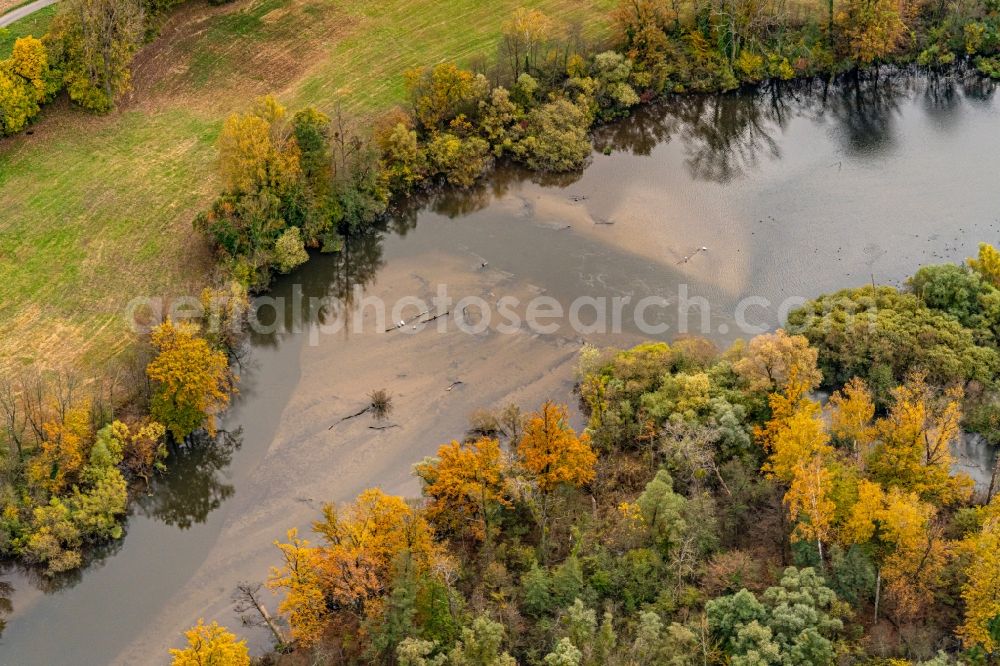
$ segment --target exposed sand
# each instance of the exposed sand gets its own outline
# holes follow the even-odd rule
[[[162,654],[190,623],[190,619],[201,615],[235,624],[229,597],[237,582],[250,576],[263,581],[278,555],[271,542],[293,526],[305,534],[325,501],[347,501],[370,485],[410,497],[419,496],[419,485],[411,473],[412,465],[449,440],[464,435],[468,414],[480,407],[501,406],[511,400],[530,410],[547,398],[572,402],[573,370],[580,341],[570,335],[539,336],[528,330],[508,336],[492,329],[476,336],[459,331],[452,321],[446,334],[430,328],[416,332],[410,327],[376,334],[373,314],[369,311],[364,334],[341,333],[321,338],[317,346],[303,345],[299,356],[301,376],[284,409],[276,435],[261,463],[240,486],[221,531],[207,558],[151,624],[116,661],[122,664],[138,663],[151,654]],[[390,262],[368,293],[390,302],[404,296],[434,297],[433,285],[444,281],[456,296],[478,295],[490,301],[504,294],[527,300],[540,289],[499,271],[479,268],[475,257],[433,252]],[[392,391],[394,408],[388,422],[399,427],[373,431],[374,420],[368,414],[336,424],[339,419],[364,407],[367,391],[384,387]],[[574,419],[579,427],[581,418],[573,403]]]

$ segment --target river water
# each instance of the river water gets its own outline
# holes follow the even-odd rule
[[[229,599],[237,581],[263,581],[277,557],[271,542],[293,526],[305,532],[324,501],[345,501],[369,486],[415,496],[411,465],[463,431],[472,410],[515,401],[529,409],[548,397],[572,403],[573,367],[580,344],[625,345],[647,337],[671,338],[684,331],[706,335],[721,344],[778,324],[785,308],[827,290],[870,283],[898,284],[919,265],[974,255],[978,241],[1000,242],[1000,103],[992,85],[970,74],[944,77],[898,74],[874,80],[788,85],[722,96],[678,98],[598,131],[591,165],[580,175],[534,179],[508,168],[473,192],[443,192],[395,216],[383,232],[353,242],[342,255],[318,257],[277,283],[271,296],[305,304],[284,309],[277,331],[254,334],[239,393],[224,420],[233,443],[177,456],[167,476],[134,506],[125,537],[76,575],[50,581],[16,568],[7,572],[13,608],[0,641],[0,665],[165,664],[183,629],[203,616],[236,627],[259,650],[268,636],[239,626]],[[331,309],[319,313],[308,298],[379,299],[391,308],[381,323],[374,305],[357,311],[338,331]],[[566,309],[579,297],[589,298],[575,325],[569,316],[527,324],[528,304],[547,296]],[[368,391],[384,387],[393,394],[394,411],[384,424],[362,416],[340,422],[365,404]],[[962,467],[983,482],[992,463],[991,451],[976,441],[964,443]],[[450,313],[422,328],[392,328],[391,305],[411,298],[397,318]],[[497,305],[505,297],[515,302],[521,325],[503,328]],[[628,298],[618,326],[609,313],[597,327],[597,306]],[[440,285],[470,305],[432,306]],[[646,296],[660,298],[644,309],[635,305]]]

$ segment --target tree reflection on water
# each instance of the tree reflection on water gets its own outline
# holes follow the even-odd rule
[[[197,523],[204,523],[209,514],[235,493],[233,485],[224,481],[219,473],[231,463],[233,454],[242,444],[242,428],[232,432],[221,432],[214,438],[204,434],[194,438],[193,443],[171,450],[167,465],[167,472],[155,481],[149,494],[138,499],[135,503],[135,513],[152,518],[182,529],[186,529]]]
[[[816,79],[801,81],[768,83],[730,93],[711,95],[676,95],[654,105],[639,110],[628,119],[596,129],[594,145],[598,151],[623,151],[642,156],[649,155],[657,145],[675,140],[681,142],[689,174],[695,179],[726,184],[756,169],[763,158],[780,159],[779,136],[794,118],[805,118],[817,124],[827,124],[846,155],[872,155],[891,150],[897,139],[896,123],[903,102],[919,95],[925,111],[943,127],[958,121],[960,101],[990,102],[997,84],[966,68],[939,74],[927,74],[908,69],[846,75],[833,81]]]
[[[14,590],[13,586],[7,581],[0,581],[0,637],[7,625],[7,616],[12,612],[13,608],[11,598],[13,594]]]

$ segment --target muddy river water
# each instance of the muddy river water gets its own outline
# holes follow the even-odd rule
[[[203,616],[238,628],[258,650],[268,637],[255,629],[240,629],[229,598],[237,581],[264,581],[277,556],[271,543],[292,526],[307,532],[323,501],[345,501],[369,486],[415,496],[411,465],[464,431],[470,411],[513,400],[530,409],[547,397],[570,403],[576,354],[582,344],[624,345],[649,337],[668,339],[686,330],[724,343],[777,325],[787,307],[831,289],[870,283],[898,284],[920,264],[969,257],[980,240],[1000,242],[1000,100],[992,86],[973,76],[883,75],[879,81],[797,85],[716,97],[682,97],[600,130],[589,168],[571,177],[533,179],[507,169],[473,192],[443,193],[394,217],[384,232],[354,242],[340,255],[319,256],[275,285],[271,298],[285,298],[277,324],[252,335],[251,355],[242,369],[241,390],[224,419],[234,443],[175,457],[169,474],[135,505],[125,537],[73,577],[48,581],[19,569],[6,572],[13,608],[0,640],[0,665],[162,664],[184,629]],[[337,422],[365,405],[367,392],[384,386],[394,396],[394,410],[384,428],[366,416]],[[980,480],[987,476],[992,454],[978,442],[965,442],[961,465]],[[316,305],[324,297],[341,299],[349,316]],[[453,300],[434,302],[443,288]]]

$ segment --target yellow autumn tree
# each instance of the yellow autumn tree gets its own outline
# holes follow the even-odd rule
[[[993,499],[989,505],[982,510],[985,514],[981,529],[963,540],[960,547],[969,559],[964,571],[966,580],[962,590],[962,597],[965,607],[964,620],[956,632],[967,648],[979,647],[988,654],[994,654],[1000,647],[997,640],[996,628],[1000,612],[1000,496]]]
[[[837,21],[849,44],[851,57],[864,64],[883,59],[898,48],[907,34],[907,26],[906,21],[910,12],[909,0],[846,0],[841,11],[837,15]]]
[[[16,40],[10,58],[0,61],[0,134],[10,134],[21,130],[40,110],[39,103],[46,99],[46,79],[49,68],[47,52],[43,43],[34,37],[28,36]]]
[[[296,529],[290,529],[287,534],[288,543],[274,542],[281,554],[283,562],[281,566],[272,568],[267,584],[272,590],[283,590],[286,595],[278,607],[278,611],[287,615],[291,631],[292,638],[304,645],[313,645],[322,637],[329,614],[322,576],[322,554],[319,548],[311,545],[309,541],[298,537]]]
[[[965,474],[951,475],[953,460],[950,447],[960,434],[962,392],[960,388],[949,388],[939,395],[927,385],[922,374],[914,374],[892,392],[893,402],[888,414],[875,423],[877,442],[867,458],[866,463],[870,476],[884,485],[915,492],[923,499],[938,504],[950,505],[968,498],[972,490],[972,481]]]
[[[875,413],[875,407],[871,393],[861,378],[855,377],[842,388],[833,394],[828,402],[829,428],[834,438],[848,447],[857,461],[866,452],[875,434],[871,424]]]
[[[886,580],[886,596],[893,601],[898,615],[903,618],[911,618],[930,605],[941,582],[942,573],[950,555],[949,543],[943,538],[935,519],[937,512],[934,506],[921,500],[916,493],[896,488],[885,490],[878,484],[869,480],[861,480],[858,487],[858,498],[840,531],[842,539],[849,544],[867,544],[874,550],[876,561],[879,567],[876,594],[876,615],[882,578]]]
[[[151,403],[151,413],[154,419],[164,424],[179,442],[200,427],[205,427],[213,437],[216,430],[216,415],[228,404],[231,392],[235,390],[235,378],[230,371],[228,359],[224,353],[214,349],[198,333],[197,328],[188,323],[173,324],[170,319],[154,329],[151,339],[157,354],[147,367],[147,375],[155,385]]]
[[[293,637],[303,644],[314,644],[320,639],[329,623],[338,614],[348,613],[356,620],[377,618],[382,608],[383,598],[390,586],[394,563],[405,553],[417,574],[429,572],[441,555],[425,517],[400,497],[390,496],[377,489],[369,489],[360,494],[355,501],[339,509],[331,504],[324,507],[324,519],[313,524],[313,529],[324,538],[324,544],[317,546],[298,538],[294,530],[289,532],[288,543],[277,543],[285,564],[272,570],[269,585],[272,589],[284,589],[287,595],[278,610],[288,614]]]
[[[498,440],[484,437],[464,444],[454,441],[440,447],[435,458],[425,460],[416,466],[416,472],[424,484],[423,492],[429,499],[427,510],[428,518],[443,531],[460,536],[466,536],[477,542],[488,542],[500,511],[512,505],[508,488],[509,463],[501,450]]]
[[[552,39],[555,28],[553,21],[541,11],[522,7],[515,10],[510,20],[502,26],[501,52],[509,67],[512,80],[516,82],[521,73],[530,73],[538,68],[544,45]]]
[[[285,121],[286,111],[273,96],[266,96],[258,100],[253,111],[245,114],[232,114],[225,121],[218,143],[220,169],[227,189],[233,193],[252,194],[266,191],[279,195],[287,190],[301,175],[300,157],[301,152]]]
[[[808,461],[817,456],[824,458],[832,453],[829,435],[826,430],[819,404],[805,397],[802,384],[795,378],[794,374],[787,388],[788,394],[775,393],[769,398],[773,417],[761,428],[757,428],[755,432],[758,441],[770,455],[763,468],[769,475],[787,484],[792,482],[795,467],[803,461]]]
[[[823,562],[823,542],[829,541],[836,504],[831,498],[833,486],[833,478],[821,455],[817,454],[795,465],[792,471],[792,479],[784,499],[788,507],[790,518],[796,524],[791,536],[793,542],[804,541],[811,541],[816,544],[820,563]]]
[[[822,380],[822,375],[817,366],[818,351],[810,346],[808,341],[803,335],[789,335],[782,328],[773,333],[755,336],[746,347],[741,358],[734,363],[733,370],[749,384],[750,390],[771,393],[779,392],[787,394],[790,386],[795,383],[798,389],[804,393],[816,388]]]
[[[416,571],[428,571],[438,552],[431,529],[422,513],[415,510],[401,497],[387,495],[378,489],[369,489],[360,494],[354,502],[339,510],[333,505],[323,506],[324,519],[313,524],[314,530],[323,536],[326,543],[322,550],[324,576],[331,586],[326,593],[339,606],[355,609],[360,614],[368,613],[368,603],[378,598],[387,590],[393,573],[393,564],[401,553],[407,553]]]
[[[33,484],[46,489],[53,494],[59,494],[76,482],[90,455],[90,448],[93,442],[89,403],[67,409],[62,420],[45,422],[42,428],[44,436],[37,454],[33,457],[28,466],[28,477]]]
[[[249,666],[250,662],[249,652],[244,640],[237,640],[236,636],[214,621],[209,625],[205,625],[203,619],[199,619],[197,625],[185,632],[188,645],[185,649],[171,649],[172,666]]]
[[[971,268],[996,287],[1000,288],[1000,252],[993,246],[987,243],[979,243],[978,258],[970,258],[966,261]]]

